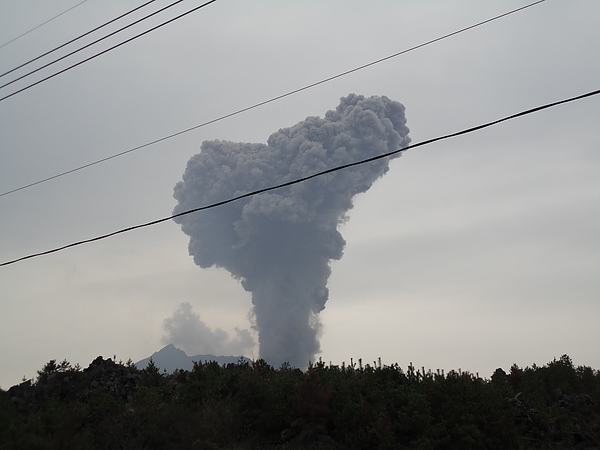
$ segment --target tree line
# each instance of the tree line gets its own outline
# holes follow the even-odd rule
[[[52,360],[39,371],[36,379],[0,392],[0,449],[57,449],[80,448],[125,449],[286,449],[307,448],[342,449],[600,449],[600,371],[584,366],[574,366],[567,354],[544,365],[521,368],[514,364],[508,372],[498,368],[488,380],[464,371],[434,372],[408,367],[354,364],[338,366],[319,362],[302,371],[285,364],[276,369],[262,360],[221,366],[215,362],[196,363],[191,371],[176,371],[171,374],[161,373],[151,360],[146,370],[138,370],[130,361],[124,364],[99,357],[86,369]]]

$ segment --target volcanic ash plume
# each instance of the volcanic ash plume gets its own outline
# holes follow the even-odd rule
[[[204,268],[214,266],[226,268],[252,295],[253,311],[259,336],[260,357],[275,366],[287,361],[294,367],[304,368],[320,352],[319,337],[320,325],[318,313],[324,309],[328,296],[327,282],[331,272],[329,260],[341,258],[345,242],[336,227],[346,219],[346,212],[353,207],[352,196],[368,190],[376,179],[388,172],[389,157],[334,172],[289,187],[263,193],[222,206],[176,218],[185,233],[190,236],[189,251],[196,264]],[[304,177],[331,168],[406,147],[410,141],[403,105],[384,97],[365,97],[352,94],[343,98],[336,110],[326,112],[325,118],[310,117],[292,127],[279,130],[270,136],[266,144],[238,143],[223,141],[207,141],[202,144],[201,152],[191,158],[180,182],[175,186],[174,196],[178,203],[173,214],[221,201],[252,191]]]

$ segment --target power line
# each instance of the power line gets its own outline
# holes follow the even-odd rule
[[[280,184],[257,190],[222,201],[205,206],[186,211],[153,221],[129,227],[89,239],[76,242],[50,250],[28,255],[17,259],[1,263],[0,266],[4,266],[28,259],[53,253],[84,244],[108,238],[115,235],[158,224],[178,217],[224,205],[245,198],[269,191],[300,183],[323,175],[391,156],[395,154],[439,141],[466,134],[476,131],[519,117],[534,113],[552,107],[600,94],[600,90],[595,90],[581,95],[547,104],[530,109],[499,119],[453,133],[434,138],[383,154],[347,164],[339,166],[304,177]]]
[[[53,20],[59,17],[84,3],[89,0],[84,0],[79,3],[49,19],[29,30],[1,45],[0,44],[0,48],[2,48],[7,45],[26,35],[35,30],[39,28]]]
[[[52,49],[10,70],[2,74],[0,74],[0,78],[13,72],[25,66],[66,46],[108,25],[152,3],[157,0],[151,0],[105,23],[87,32],[72,39],[67,42]],[[3,87],[7,85],[1,86]]]
[[[132,41],[157,29],[208,5],[217,1],[218,0],[211,0],[203,4],[162,23],[124,41],[98,53],[70,66],[42,79],[28,85],[10,94],[0,98],[0,102],[9,98],[15,95],[50,79],[82,64]],[[64,58],[95,43],[94,41],[93,43],[88,45],[57,60],[55,62]],[[22,78],[20,77],[0,87],[4,87]],[[33,73],[53,63],[51,63],[30,73]],[[115,32],[105,37],[105,38],[116,33]],[[178,0],[176,4],[184,0]]]
[[[143,21],[185,0],[177,0],[171,4],[117,30],[82,47],[67,54],[48,63],[13,80],[0,86],[1,89],[56,63],[114,35]],[[205,4],[179,16],[123,42],[84,60],[54,74],[39,81],[31,84],[7,96],[0,99],[1,101],[51,78],[59,74],[71,69],[113,49],[133,40],[158,28],[190,13],[217,0],[213,0]]]
[[[445,35],[385,57],[357,67],[288,92],[255,104],[197,125],[129,149],[75,168],[60,173],[2,193],[0,193],[0,197],[14,193],[69,174],[107,161],[144,148],[167,140],[206,126],[251,110],[314,87],[369,67],[450,37],[474,28],[517,12],[543,2],[546,0],[540,0],[535,2],[508,12]]]

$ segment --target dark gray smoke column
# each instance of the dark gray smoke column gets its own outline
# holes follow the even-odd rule
[[[346,219],[346,212],[353,207],[352,196],[368,190],[375,180],[387,172],[390,159],[386,158],[332,173],[279,190],[267,192],[226,205],[175,219],[190,238],[189,251],[197,265],[205,268],[213,266],[226,268],[252,295],[260,348],[260,357],[277,366],[286,361],[302,369],[320,352],[318,337],[320,327],[318,313],[323,310],[328,297],[327,282],[331,272],[329,260],[341,258],[345,242],[336,227]],[[311,117],[290,128],[282,129],[269,136],[267,145],[221,141],[207,141],[202,144],[201,152],[190,159],[182,180],[175,186],[174,195],[178,202],[174,214],[220,201],[251,191],[303,177],[321,171],[407,146],[409,141],[403,105],[384,97],[367,98],[352,94],[342,99],[336,110],[327,112],[325,118]]]

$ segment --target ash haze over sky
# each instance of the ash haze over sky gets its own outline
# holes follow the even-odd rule
[[[322,360],[339,364],[352,358],[437,368],[470,370],[488,378],[498,366],[542,364],[567,352],[576,363],[600,368],[600,167],[599,98],[593,97],[510,121],[476,133],[417,148],[390,162],[390,170],[363,195],[356,196],[347,222],[337,228],[346,242],[343,258],[331,262],[326,309],[320,311]],[[0,192],[6,191],[157,139],[414,46],[526,4],[521,1],[304,1],[222,0],[0,103]],[[412,144],[599,88],[600,5],[596,0],[546,1],[534,7],[220,122],[35,187],[0,197],[0,258],[5,261],[170,215],[177,203],[172,192],[191,157],[199,153],[203,141],[251,142],[264,145],[273,132],[333,109],[346,95],[385,96],[404,105]],[[0,268],[0,386],[5,389],[36,372],[50,359],[65,359],[86,366],[98,355],[139,361],[161,348],[169,337],[190,354],[210,353],[215,347],[257,358],[259,336],[251,326],[252,295],[224,268],[200,269],[188,254],[188,240],[178,223],[170,222]],[[89,1],[0,50],[0,72],[4,72],[144,2]],[[72,0],[1,2],[0,7],[0,44],[78,3]],[[201,3],[183,2],[172,10],[82,53],[86,57]],[[80,60],[79,56],[57,64],[57,69]],[[206,336],[195,347],[189,336]],[[47,69],[32,77],[32,81],[52,73]],[[169,3],[157,0],[149,12]]]

